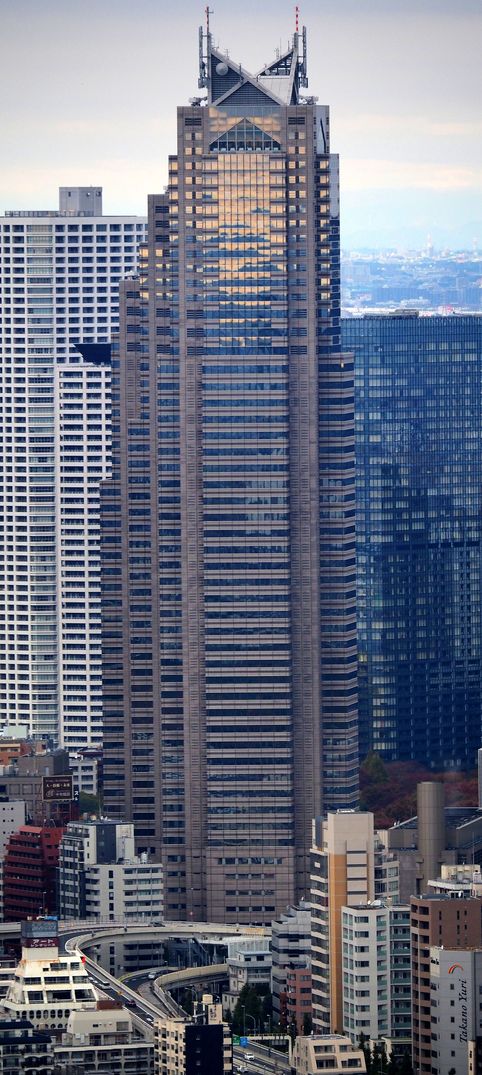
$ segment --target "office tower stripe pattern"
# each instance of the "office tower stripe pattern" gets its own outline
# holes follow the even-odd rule
[[[113,363],[113,472],[102,493],[104,622],[105,800],[110,815],[135,821],[139,850],[150,850],[164,861],[167,916],[265,922],[308,891],[311,819],[323,809],[357,804],[357,730],[355,604],[353,358],[340,352],[338,162],[329,152],[328,109],[300,99],[307,51],[298,36],[277,70],[267,69],[255,80],[241,69],[235,83],[221,73],[233,65],[212,47],[210,34],[203,39],[202,81],[209,103],[178,108],[178,152],[170,160],[167,193],[149,198],[149,241],[143,250],[139,278],[123,286],[119,343]]]

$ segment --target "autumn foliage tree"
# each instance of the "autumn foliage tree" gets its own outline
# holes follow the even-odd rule
[[[415,815],[417,811],[416,800],[416,787],[419,782],[429,780],[440,780],[444,785],[446,806],[476,806],[478,801],[477,774],[457,771],[433,772],[415,761],[385,763],[377,753],[370,753],[360,767],[360,808],[374,813],[376,826],[380,828],[388,827],[398,820],[403,820]]]

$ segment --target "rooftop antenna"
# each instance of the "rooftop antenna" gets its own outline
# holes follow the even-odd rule
[[[210,64],[211,44],[210,21],[210,14],[214,13],[208,4],[205,9],[206,25],[206,32],[204,33],[202,25],[199,28],[199,75],[198,84],[199,88],[208,87],[208,97],[209,99],[210,77]],[[204,49],[204,42],[206,47]]]
[[[297,4],[295,7],[295,31],[297,35],[299,32],[299,7]]]

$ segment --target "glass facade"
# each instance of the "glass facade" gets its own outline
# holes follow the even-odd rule
[[[373,748],[388,759],[415,759],[436,768],[474,765],[481,740],[482,344],[481,316],[423,317],[401,315],[345,320],[342,324],[343,346],[355,352],[356,386],[358,617],[361,754]]]
[[[124,287],[119,351],[114,364],[114,481],[104,486],[104,620],[106,708],[105,795],[109,814],[135,820],[139,847],[151,850],[166,862],[166,916],[270,922],[276,913],[307,891],[311,818],[323,809],[357,803],[357,717],[356,710],[353,362],[340,354],[337,163],[327,147],[328,109],[298,100],[301,59],[297,38],[280,68],[255,80],[214,50],[208,39],[208,104],[178,109],[178,154],[170,159],[168,192],[150,198],[149,239],[139,279]]]

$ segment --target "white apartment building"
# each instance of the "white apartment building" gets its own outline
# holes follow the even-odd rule
[[[228,992],[224,994],[223,1001],[226,1009],[233,1011],[239,998],[240,993],[245,986],[270,985],[272,958],[270,947],[270,938],[258,937],[256,938],[239,938],[227,940],[227,961],[229,984]]]
[[[59,914],[61,919],[97,917],[101,920],[114,921],[145,918],[157,923],[163,916],[163,877],[161,864],[148,861],[147,854],[136,858],[134,847],[134,827],[132,823],[121,823],[101,818],[97,821],[69,823],[62,838],[59,853],[58,883]]]
[[[374,1041],[385,1040],[388,1054],[393,1051],[403,1051],[411,1042],[410,907],[381,901],[342,909],[343,997],[343,1029],[350,1037],[353,1043],[358,1043],[361,1035]]]
[[[0,725],[26,724],[30,735],[67,744],[71,749],[98,744],[101,736],[98,541],[99,514],[98,483],[109,471],[110,368],[95,349],[82,358],[77,344],[108,345],[118,325],[118,287],[120,279],[136,270],[137,248],[145,233],[144,218],[102,216],[102,189],[62,187],[57,211],[11,211],[0,218],[0,577]]]
[[[110,476],[111,440],[111,375],[110,346],[105,344],[82,346],[82,361],[78,364],[56,364],[54,369],[55,463],[56,496],[55,505],[57,576],[60,598],[57,604],[59,741],[68,749],[102,745],[102,694],[100,572],[100,481]]]
[[[327,815],[325,820],[315,820],[311,857],[311,942],[313,1025],[316,1033],[339,1031],[343,1026],[343,963],[342,940],[342,909],[370,902],[385,895],[398,901],[398,864],[384,847],[375,831],[373,814],[341,810]]]

